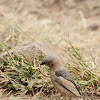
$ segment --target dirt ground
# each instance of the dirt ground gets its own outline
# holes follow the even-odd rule
[[[31,41],[46,40],[56,45],[63,50],[65,50],[68,46],[64,40],[63,42],[64,39],[68,40],[69,39],[77,49],[79,49],[81,54],[87,62],[88,60],[90,61],[86,63],[92,68],[94,68],[94,63],[89,63],[93,61],[92,60],[89,51],[90,48],[93,58],[94,58],[96,63],[99,67],[100,69],[100,58],[99,60],[100,54],[100,0],[0,0],[0,43],[4,43],[7,45],[9,49],[14,47],[19,44],[24,42]],[[100,100],[100,97],[97,98],[99,99],[95,99],[88,97],[88,99],[86,100]],[[19,100],[18,98],[16,99],[12,97],[10,100]],[[34,98],[29,99],[31,100],[35,100]],[[3,50],[0,54],[4,51],[6,50]],[[97,74],[100,75],[100,73]]]

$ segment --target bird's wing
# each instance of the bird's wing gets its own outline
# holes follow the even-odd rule
[[[81,94],[75,83],[73,79],[69,73],[69,72],[66,71],[66,70],[63,70],[55,72],[56,77],[55,82],[56,80],[57,84],[61,85],[63,88],[75,95],[79,97],[81,97]]]

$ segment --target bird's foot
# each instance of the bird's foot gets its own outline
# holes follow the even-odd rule
[[[71,97],[68,99],[71,100],[73,98]]]

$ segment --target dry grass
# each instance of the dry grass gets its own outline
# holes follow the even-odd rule
[[[10,49],[23,42],[30,41],[34,41],[43,39],[51,42],[56,46],[57,46],[67,53],[68,53],[71,59],[65,67],[67,66],[67,68],[73,76],[76,76],[74,78],[77,84],[81,89],[84,95],[91,100],[96,100],[97,94],[98,96],[98,100],[100,99],[100,61],[99,57],[100,53],[100,41],[99,37],[100,37],[99,31],[100,31],[99,25],[100,25],[99,21],[100,13],[99,15],[100,9],[100,4],[98,0],[93,1],[89,0],[82,0],[82,2],[74,2],[74,0],[70,1],[71,0],[64,0],[60,3],[54,3],[55,0],[52,2],[49,0],[49,3],[45,1],[45,2],[39,0],[35,1],[36,0],[30,0],[30,2],[26,0],[18,1],[20,0],[15,0],[11,1],[1,0],[0,3],[0,22],[1,20],[0,27],[0,53],[7,51]],[[16,59],[13,59],[10,54],[9,55],[9,59],[5,60],[4,58],[1,64],[0,62],[0,83],[1,91],[3,94],[5,98],[9,96],[9,100],[15,100],[26,99],[33,100],[56,100],[54,99],[58,98],[61,100],[64,98],[59,96],[61,95],[54,89],[49,77],[49,71],[48,67],[44,66],[43,68],[34,66],[34,64],[27,62],[21,57],[17,55],[16,54]],[[97,24],[95,25],[93,27],[93,24]],[[66,1],[66,3],[62,3]],[[34,82],[34,87],[33,85]],[[29,95],[24,95],[27,94]]]

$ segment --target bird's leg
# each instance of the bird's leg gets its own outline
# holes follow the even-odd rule
[[[68,99],[71,100],[73,98],[71,97]]]

